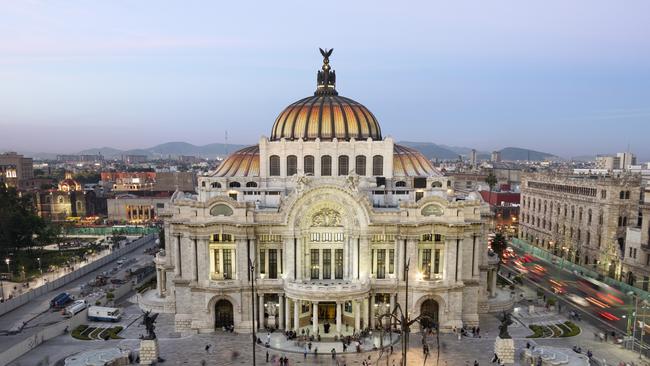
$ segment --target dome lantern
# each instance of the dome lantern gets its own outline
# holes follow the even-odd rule
[[[377,141],[382,140],[381,129],[375,116],[363,105],[349,98],[339,96],[336,87],[336,75],[329,62],[333,49],[320,49],[323,60],[323,65],[317,73],[317,88],[313,96],[301,99],[285,108],[276,119],[272,129],[270,141],[278,141],[284,139],[292,141],[302,139],[306,141],[313,141],[317,139],[324,141],[331,141],[335,139],[342,141],[371,139]]]

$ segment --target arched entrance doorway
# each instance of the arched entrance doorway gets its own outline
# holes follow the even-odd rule
[[[223,299],[218,301],[215,305],[215,326],[217,329],[222,328],[226,326],[233,326],[233,307],[230,301]]]
[[[423,317],[427,317],[422,319],[421,324],[424,328],[434,328],[438,322],[438,318],[439,306],[436,301],[431,299],[427,299],[422,303],[420,313]]]

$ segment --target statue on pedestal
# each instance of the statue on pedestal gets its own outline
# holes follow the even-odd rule
[[[501,320],[501,324],[499,326],[499,337],[502,339],[510,339],[511,337],[508,332],[508,326],[512,325],[513,323],[512,319],[511,318],[511,314],[505,311],[502,314]]]
[[[147,335],[145,336],[141,336],[141,339],[146,340],[152,340],[156,339],[156,335],[154,331],[155,329],[155,322],[159,314],[158,313],[151,315],[151,311],[146,311],[143,316],[143,320],[141,324],[144,325],[147,331]]]

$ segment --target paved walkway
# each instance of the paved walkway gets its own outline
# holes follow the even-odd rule
[[[206,365],[232,366],[230,365],[252,365],[252,341],[250,335],[242,335],[220,332],[212,334],[181,336],[173,331],[173,315],[161,314],[156,325],[161,349],[161,355],[166,361],[163,365],[201,365],[204,360]],[[430,336],[426,339],[431,351],[430,357],[426,360],[426,365],[436,365],[438,344],[440,351],[439,366],[472,365],[475,359],[482,365],[492,365],[493,348],[499,320],[491,315],[482,315],[481,320],[481,338],[463,338],[459,340],[452,334],[441,334],[439,340]],[[120,334],[127,339],[104,341],[81,341],[73,339],[69,335],[58,337],[43,344],[11,364],[15,366],[37,365],[46,358],[50,365],[66,357],[84,350],[117,347],[125,349],[137,350],[139,343],[138,336],[144,332],[144,328],[136,321]],[[337,348],[336,359],[332,359],[329,346],[319,345],[319,354],[309,353],[305,359],[301,349],[298,353],[274,350],[256,346],[257,365],[266,365],[266,353],[269,353],[269,366],[273,357],[287,356],[291,365],[336,365],[336,360],[342,365],[360,365],[362,360],[370,358],[372,365],[386,365],[399,364],[400,354],[400,344],[396,344],[392,355],[378,351],[341,354]],[[579,345],[585,350],[590,348],[598,359],[607,359],[609,365],[617,365],[619,361],[634,362],[639,366],[638,355],[611,343],[599,342],[593,335],[595,329],[584,322],[578,322],[583,329],[581,336],[570,338],[539,339],[534,342],[541,346],[569,348],[573,345]],[[416,365],[424,365],[421,343],[423,338],[418,334],[411,334],[408,356],[409,364]],[[526,342],[531,340],[524,337],[531,333],[523,324],[519,323],[510,328],[519,354],[525,347]],[[209,351],[205,350],[206,345],[210,345]],[[271,337],[282,335],[277,333]]]

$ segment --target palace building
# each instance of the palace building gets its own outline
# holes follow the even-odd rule
[[[487,310],[488,282],[492,285],[496,278],[488,265],[486,231],[482,215],[486,212],[478,193],[455,193],[451,179],[443,175],[418,151],[394,143],[392,138],[383,136],[378,118],[362,104],[337,94],[335,73],[328,64],[330,52],[322,51],[324,63],[318,75],[315,94],[288,105],[276,118],[269,138],[261,136],[259,143],[233,153],[212,173],[198,178],[197,194],[174,192],[169,207],[159,214],[165,221],[165,250],[156,256],[158,286],[156,295],[161,305],[154,310],[174,313],[176,330],[180,332],[210,332],[233,324],[236,332],[250,332],[252,327],[274,327],[297,330],[306,327],[324,336],[345,334],[376,326],[381,315],[406,303],[406,280],[408,275],[408,311],[412,317],[425,313],[445,331],[454,327],[478,325],[479,313]],[[254,295],[251,286],[252,278],[256,281]]]

